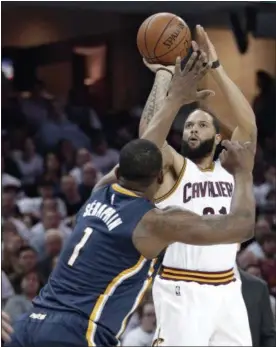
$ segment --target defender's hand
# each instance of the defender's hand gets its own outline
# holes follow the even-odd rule
[[[13,332],[13,330],[10,324],[10,319],[8,315],[4,312],[2,310],[1,314],[2,320],[2,326],[1,330],[2,336],[2,340],[5,342],[10,342],[10,336]]]
[[[151,71],[155,73],[159,70],[163,70],[167,71],[173,75],[175,70],[175,66],[174,65],[170,66],[164,66],[160,64],[151,64],[147,62],[145,58],[143,58],[143,62],[147,68],[151,70]]]
[[[241,173],[249,174],[252,173],[252,166],[249,164],[254,156],[254,152],[252,143],[248,142],[242,144],[236,141],[232,141],[224,140],[221,145],[226,148],[222,152],[219,157],[222,165],[230,174],[235,175]]]
[[[201,50],[207,54],[208,61],[212,64],[214,62],[218,60],[218,57],[214,46],[208,36],[208,35],[204,29],[201,25],[197,25],[196,28],[196,32],[197,42],[200,50]]]
[[[179,57],[177,58],[175,66],[175,73],[172,79],[169,90],[167,99],[171,100],[181,106],[185,104],[189,104],[193,102],[205,99],[209,96],[216,94],[212,91],[208,90],[197,91],[198,84],[202,78],[206,75],[211,65],[208,62],[207,55],[203,52],[199,51],[197,43],[193,41],[192,43],[193,51],[194,51],[188,61],[183,70],[182,71],[181,64],[181,58]]]

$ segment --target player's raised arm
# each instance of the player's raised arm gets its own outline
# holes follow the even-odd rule
[[[197,92],[197,87],[198,83],[206,74],[210,66],[207,61],[207,55],[203,52],[199,52],[197,44],[193,41],[193,47],[194,51],[183,70],[181,68],[181,58],[176,59],[175,72],[170,85],[168,93],[160,110],[155,113],[143,135],[142,138],[149,140],[156,144],[161,149],[166,139],[175,118],[181,106],[185,105],[204,98],[213,94],[213,92],[208,90]]]
[[[155,73],[155,78],[153,86],[141,116],[139,127],[139,137],[141,138],[148,126],[155,113],[159,111],[161,108],[167,95],[170,83],[174,73],[175,66],[164,66],[157,64],[150,64],[143,58],[144,63],[151,71]]]
[[[214,46],[210,40],[206,32],[202,26],[198,25],[196,29],[198,38],[198,43],[200,48],[207,53],[209,61],[213,64],[215,61],[215,68],[210,69],[211,74],[218,85],[231,109],[231,118],[227,118],[222,114],[218,114],[217,116],[221,123],[229,129],[232,133],[232,140],[244,142],[249,141],[256,146],[257,136],[257,129],[255,119],[255,115],[251,106],[243,94],[233,81],[229,77],[223,67],[219,62],[217,54]],[[252,166],[253,168],[253,161]]]
[[[156,79],[150,95],[147,102],[141,118],[139,130],[139,137],[148,139],[155,143],[161,149],[163,157],[163,167],[172,167],[179,156],[181,159],[181,168],[182,166],[182,159],[172,147],[167,144],[166,140],[172,124],[181,106],[191,103],[197,100],[203,99],[214,93],[206,90],[198,93],[196,87],[198,83],[207,72],[209,66],[207,63],[206,55],[201,53],[198,58],[196,51],[198,50],[197,43],[192,42],[194,52],[190,58],[183,72],[180,67],[180,60],[176,63],[176,67],[173,79],[170,84],[172,67],[164,67],[161,65],[150,65],[144,60],[145,65],[154,72],[156,72]]]
[[[188,104],[206,97],[213,94],[213,92],[208,90],[197,92],[197,84],[207,72],[210,66],[207,63],[207,57],[205,53],[199,53],[195,51],[190,58],[183,70],[181,68],[181,62],[180,57],[177,61],[175,67],[175,73],[172,79],[169,92],[164,101],[160,109],[155,113],[148,126],[141,137],[154,143],[161,149],[166,139],[172,124],[180,107],[185,104]],[[102,186],[116,182],[115,168],[98,182],[94,188],[94,190],[98,189]],[[195,50],[198,49],[197,45],[194,43]]]
[[[221,161],[224,168],[234,175],[235,181],[235,187],[232,200],[230,212],[228,215],[212,215],[200,216],[189,211],[182,210],[179,208],[170,208],[164,211],[155,209],[149,212],[143,219],[136,229],[133,235],[133,241],[138,250],[146,257],[153,257],[170,244],[174,242],[181,242],[189,244],[199,245],[227,244],[245,241],[253,236],[254,225],[255,221],[255,203],[253,191],[252,176],[251,169],[245,158],[252,155],[252,144],[247,144],[242,146],[238,143],[231,143],[228,141],[224,141],[223,145],[228,149],[221,154]]]

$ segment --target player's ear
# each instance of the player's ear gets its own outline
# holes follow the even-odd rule
[[[121,175],[120,173],[120,169],[118,166],[115,170],[115,175],[117,179],[119,179]]]
[[[163,184],[164,179],[163,170],[160,170],[159,175],[158,173],[157,181],[159,185]]]
[[[220,134],[216,134],[215,137],[215,144],[217,145],[221,142],[222,138]]]

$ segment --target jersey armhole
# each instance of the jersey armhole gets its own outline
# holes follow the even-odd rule
[[[166,199],[173,194],[178,187],[181,181],[184,176],[186,168],[187,163],[187,159],[185,157],[184,160],[182,168],[178,177],[174,185],[173,186],[167,193],[160,197],[156,199],[155,200],[155,204],[159,203],[164,200]]]

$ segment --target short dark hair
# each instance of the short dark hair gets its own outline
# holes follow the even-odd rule
[[[205,107],[201,107],[197,109],[200,110],[208,114],[212,117],[214,127],[216,131],[216,134],[219,134],[220,132],[220,124],[218,120],[213,111],[212,111],[207,107],[203,106]]]
[[[120,153],[119,164],[119,176],[127,180],[136,182],[146,187],[150,185],[157,176],[162,168],[162,156],[161,152],[155,144],[147,140],[143,139],[137,139],[130,142],[124,146]]]

